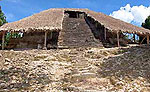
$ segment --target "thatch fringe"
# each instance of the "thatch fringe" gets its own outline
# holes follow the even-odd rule
[[[35,28],[29,27],[31,28],[26,28],[22,29],[24,28],[16,29],[11,29],[1,28],[0,31],[14,32],[26,32],[27,33],[36,31],[41,32],[48,31],[52,32],[53,31],[57,31],[62,29],[62,27],[57,27],[59,28],[55,27],[43,27]]]

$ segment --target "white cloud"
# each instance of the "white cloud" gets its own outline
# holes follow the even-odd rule
[[[130,4],[128,4],[124,7],[121,7],[120,10],[116,11],[115,11],[111,14],[109,15],[115,18],[120,19],[124,21],[129,23],[133,22],[137,24],[137,25],[141,25],[150,14],[150,7],[146,7],[142,5],[138,6],[135,6],[131,7]]]

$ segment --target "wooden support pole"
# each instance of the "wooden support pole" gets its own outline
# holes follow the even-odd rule
[[[5,32],[3,32],[2,39],[2,50],[4,50],[5,46]]]
[[[147,45],[149,45],[149,35],[147,33]]]
[[[104,29],[104,38],[106,41],[107,37],[107,32],[105,27]]]
[[[43,50],[44,49],[47,49],[47,36],[48,32],[46,30],[45,35],[44,46]]]
[[[142,44],[146,37],[147,36],[145,36],[140,43],[140,46]]]
[[[135,34],[133,34],[133,41],[136,42],[135,39]]]
[[[50,32],[50,39],[52,39],[52,32]]]
[[[117,44],[119,48],[120,46],[119,36],[119,32],[117,32]]]
[[[78,14],[76,12],[76,16],[78,19]]]

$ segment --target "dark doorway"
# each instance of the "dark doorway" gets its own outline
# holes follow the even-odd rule
[[[68,15],[69,18],[84,18],[85,13],[84,12],[74,11],[65,11],[65,14]]]
[[[48,39],[47,41],[48,45],[47,43],[47,48],[57,48],[58,44],[58,40],[59,32],[53,31],[55,32],[50,32],[48,35]]]

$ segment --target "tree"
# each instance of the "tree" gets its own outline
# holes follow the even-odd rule
[[[141,25],[143,28],[150,29],[150,16],[148,16],[145,21],[145,22],[141,24],[143,25]],[[139,37],[139,41],[141,42],[142,41],[144,37]],[[147,43],[147,39],[146,38],[143,42],[143,43]]]
[[[7,23],[6,18],[6,17],[2,11],[1,9],[1,5],[0,7],[0,26],[1,26],[6,23]]]
[[[148,16],[148,19],[147,17],[144,23],[142,23],[142,27],[147,28],[145,29],[150,29],[150,16]]]

